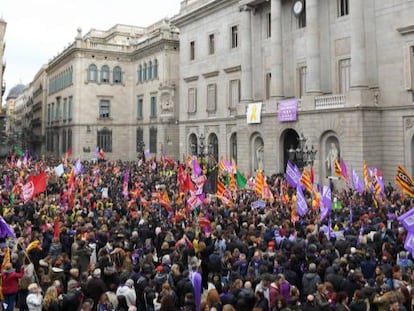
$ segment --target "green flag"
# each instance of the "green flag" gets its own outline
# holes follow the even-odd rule
[[[238,170],[236,172],[236,180],[238,188],[245,188],[247,181],[246,177]]]
[[[17,154],[17,156],[21,157],[25,154],[24,153],[20,147],[18,146],[13,146],[13,152]]]
[[[225,186],[228,187],[230,186],[230,176],[228,172],[226,172],[226,181]]]

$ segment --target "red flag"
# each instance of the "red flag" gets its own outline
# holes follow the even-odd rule
[[[255,188],[255,190],[258,196],[261,197],[263,192],[264,182],[264,177],[261,171],[259,169],[256,173]]]
[[[34,195],[46,191],[47,181],[47,176],[45,172],[45,171],[40,172],[37,176],[33,178],[34,190]]]

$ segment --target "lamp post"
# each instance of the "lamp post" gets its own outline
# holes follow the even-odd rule
[[[302,132],[300,136],[298,139],[298,145],[296,149],[293,148],[293,144],[288,150],[289,160],[293,162],[297,165],[299,169],[303,169],[306,166],[310,165],[312,166],[314,162],[317,151],[314,147],[313,144],[309,150],[308,144],[307,146],[306,144],[307,138],[305,138]]]
[[[203,160],[205,156],[205,137],[203,133],[201,133],[199,139],[199,153],[198,155],[201,160]]]

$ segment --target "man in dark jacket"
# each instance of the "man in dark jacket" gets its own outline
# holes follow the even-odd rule
[[[81,303],[83,299],[83,295],[78,287],[78,283],[74,280],[70,280],[67,285],[68,289],[68,293],[64,295],[61,304],[61,309],[59,310],[65,311],[78,310],[80,307]]]
[[[302,282],[302,289],[304,297],[308,295],[316,293],[317,285],[321,283],[321,280],[319,275],[317,274],[316,269],[316,264],[314,263],[310,263],[309,266],[308,272],[303,275]]]

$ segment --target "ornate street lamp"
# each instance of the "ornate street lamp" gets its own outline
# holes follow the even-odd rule
[[[287,150],[288,154],[289,160],[293,162],[297,165],[299,169],[303,169],[306,166],[310,165],[312,166],[314,162],[316,155],[317,151],[314,147],[313,144],[309,150],[309,148],[306,144],[307,138],[305,138],[302,132],[300,136],[298,139],[298,145],[296,149],[293,148],[293,145]]]

